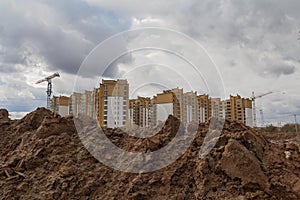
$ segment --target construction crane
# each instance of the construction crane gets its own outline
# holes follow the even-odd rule
[[[56,77],[60,77],[59,73],[55,73],[52,75],[47,77],[36,82],[36,84],[39,84],[43,82],[48,82],[47,89],[46,94],[47,92],[47,109],[50,109],[50,105],[52,90],[52,82],[51,80]]]
[[[252,97],[250,98],[252,101],[252,106],[253,122],[253,126],[256,127],[257,127],[256,118],[256,109],[255,100],[259,98],[261,98],[265,96],[274,93],[272,91],[256,96],[255,95],[253,91],[252,93]]]

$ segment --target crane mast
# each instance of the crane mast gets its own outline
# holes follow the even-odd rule
[[[59,73],[54,73],[53,75],[46,77],[45,78],[40,80],[35,83],[38,84],[39,84],[43,82],[47,82],[48,83],[47,86],[47,92],[46,90],[47,96],[47,109],[50,109],[50,105],[52,90],[52,79],[56,77],[60,77]]]

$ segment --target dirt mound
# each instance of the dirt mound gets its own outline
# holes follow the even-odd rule
[[[0,124],[6,123],[10,121],[9,116],[9,114],[7,110],[5,109],[0,109]]]
[[[216,138],[214,133],[205,141],[209,144],[217,140],[216,145],[204,159],[199,159],[199,151],[208,132],[209,122],[188,127],[186,131],[197,130],[196,137],[186,152],[172,164],[155,172],[135,174],[116,171],[104,165],[94,158],[85,148],[76,132],[72,117],[63,118],[59,116],[55,116],[48,110],[40,108],[21,119],[0,125],[0,152],[1,156],[0,167],[0,199],[143,199],[283,199],[300,199],[300,156],[298,147],[291,142],[285,143],[271,143],[265,137],[246,126],[237,122],[226,121],[220,137]],[[118,129],[110,129],[104,130],[105,134],[113,143],[122,148],[135,152],[143,152],[154,151],[168,144],[177,132],[184,130],[177,119],[170,116],[158,134],[148,138],[135,138]],[[88,134],[97,127],[84,127],[82,123],[76,123],[78,129]]]

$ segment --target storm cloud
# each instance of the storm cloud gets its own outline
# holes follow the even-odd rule
[[[76,74],[79,67],[83,60],[96,45],[111,35],[125,29],[129,28],[130,22],[111,11],[91,6],[86,2],[77,0],[49,1],[36,1],[31,0],[27,1],[0,1],[0,15],[1,19],[0,26],[1,61],[3,67],[9,67],[8,64],[16,64],[29,65],[35,62],[40,62],[46,65],[49,70],[60,70],[67,73]]]

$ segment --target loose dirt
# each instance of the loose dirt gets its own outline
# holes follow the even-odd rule
[[[39,108],[20,120],[9,120],[7,110],[0,110],[0,199],[300,199],[300,157],[299,148],[292,137],[287,139],[273,138],[258,133],[253,129],[235,121],[225,121],[222,133],[215,146],[205,158],[199,160],[199,151],[206,135],[208,130],[209,122],[188,127],[188,131],[197,130],[196,137],[186,152],[175,162],[164,168],[150,173],[128,173],[114,170],[102,164],[87,151],[77,133],[71,116],[63,118],[59,116],[55,116],[49,111],[43,108]],[[172,139],[178,130],[182,130],[176,118],[170,116],[163,127],[155,127],[156,135],[145,139],[132,137],[119,129],[108,129],[104,131],[107,137],[116,145],[129,151],[138,152],[145,152],[154,151],[168,144]],[[212,137],[208,142],[212,142],[217,138]],[[81,126],[80,131],[88,130]]]

